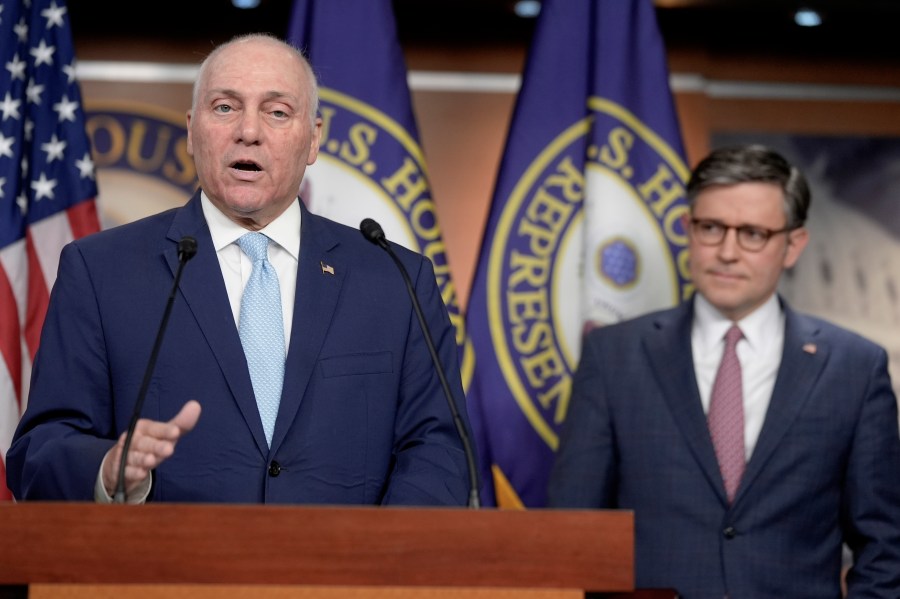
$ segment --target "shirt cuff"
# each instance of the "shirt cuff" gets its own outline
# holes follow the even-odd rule
[[[103,483],[102,475],[105,464],[112,452],[108,452],[103,460],[95,483],[94,498],[96,503],[107,504],[113,503],[113,498],[107,492]],[[131,494],[126,497],[126,503],[131,505],[144,504],[149,496],[152,484],[152,476],[148,476]]]

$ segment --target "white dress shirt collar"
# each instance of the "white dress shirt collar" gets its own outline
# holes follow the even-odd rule
[[[295,260],[299,259],[300,230],[302,213],[299,204],[299,200],[295,200],[281,215],[260,231],[289,253]],[[208,225],[216,253],[233,243],[248,231],[221,212],[201,190],[201,204],[204,216]]]
[[[743,333],[746,344],[756,352],[761,351],[776,335],[777,331],[783,331],[784,316],[777,294],[773,294],[764,304],[736,323],[724,316],[698,292],[694,301],[693,337],[695,342],[699,342],[702,346],[704,354],[708,353],[709,349],[721,344],[725,334],[732,324],[737,324]]]

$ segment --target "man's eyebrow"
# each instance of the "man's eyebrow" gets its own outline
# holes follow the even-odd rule
[[[274,100],[283,101],[289,104],[293,105],[298,102],[298,96],[288,92],[280,91],[276,90],[272,90],[264,94],[264,100],[269,101]]]
[[[731,225],[720,219],[716,218],[695,217],[693,220],[703,223],[711,223],[731,228],[738,229],[745,228],[762,229],[771,230],[767,225],[752,223],[743,223]]]
[[[207,97],[225,96],[240,99],[246,95],[232,88],[213,88],[206,93]],[[298,97],[293,94],[277,90],[271,90],[264,93],[264,100],[285,100],[294,101]]]

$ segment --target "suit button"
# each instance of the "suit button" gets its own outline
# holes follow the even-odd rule
[[[272,477],[276,477],[280,475],[281,471],[281,465],[276,461],[272,461],[268,469],[268,474]]]
[[[723,534],[726,539],[733,539],[737,534],[737,532],[733,527],[729,526],[723,530]]]

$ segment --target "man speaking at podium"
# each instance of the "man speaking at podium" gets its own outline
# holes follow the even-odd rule
[[[151,501],[350,504],[466,505],[469,483],[462,444],[406,289],[390,257],[364,239],[360,232],[309,213],[297,197],[305,168],[317,159],[321,130],[316,79],[306,59],[294,48],[270,36],[250,34],[218,47],[201,65],[188,115],[188,150],[195,162],[201,188],[185,206],[79,240],[64,248],[36,360],[29,402],[7,456],[8,485],[18,499],[110,501],[117,487],[122,446],[160,323],[161,307],[179,266],[185,267],[128,456],[124,482],[128,503]],[[396,252],[410,274],[461,416],[467,426],[453,330],[428,259],[398,247]],[[186,236],[196,238],[197,256],[185,266],[177,247]]]

